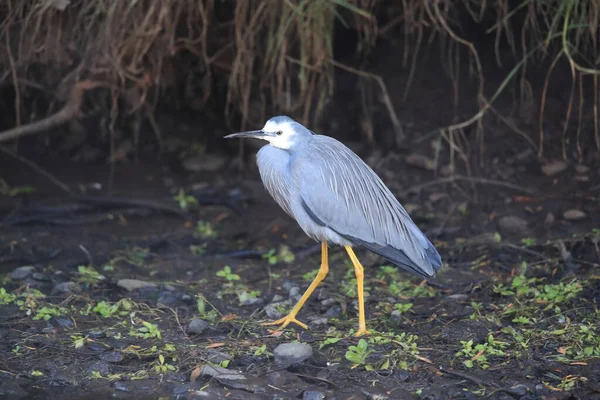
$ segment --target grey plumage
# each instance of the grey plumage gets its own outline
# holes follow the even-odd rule
[[[442,260],[437,250],[412,220],[406,211],[374,171],[346,146],[335,139],[327,136],[314,134],[302,125],[287,117],[272,117],[262,130],[230,135],[226,137],[252,137],[266,140],[271,143],[261,148],[256,156],[261,178],[266,189],[287,214],[293,217],[308,236],[318,241],[326,241],[344,246],[363,246],[410,272],[423,277],[432,277],[442,266]]]

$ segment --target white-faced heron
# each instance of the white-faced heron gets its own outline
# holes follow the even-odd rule
[[[312,293],[328,273],[328,243],[333,243],[344,247],[354,265],[357,283],[359,314],[359,324],[356,336],[367,334],[364,305],[364,271],[352,248],[356,246],[362,246],[382,256],[397,266],[424,278],[433,277],[442,266],[442,260],[437,250],[412,220],[406,211],[374,171],[345,145],[331,137],[315,134],[301,124],[286,116],[279,116],[269,119],[261,130],[242,132],[229,135],[224,138],[256,138],[270,142],[257,152],[257,163],[263,184],[274,199],[300,226],[309,237],[321,242],[322,258],[320,269],[310,286],[289,314],[285,317],[263,325],[280,325],[280,330],[292,322],[306,329],[306,325],[296,319],[297,314]]]

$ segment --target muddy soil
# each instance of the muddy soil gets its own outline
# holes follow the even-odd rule
[[[582,165],[538,158],[504,123],[486,119],[486,128],[494,132],[486,141],[486,159],[469,160],[471,173],[460,166],[453,178],[446,167],[432,171],[432,146],[439,142],[436,137],[386,151],[353,145],[387,183],[443,256],[444,269],[428,283],[401,271],[365,250],[356,252],[364,265],[369,336],[361,340],[351,335],[357,327],[356,290],[352,267],[342,249],[330,248],[330,274],[298,315],[310,328],[288,327],[281,333],[259,324],[285,315],[308,286],[320,263],[319,249],[263,190],[251,156],[241,165],[219,154],[203,172],[189,172],[175,156],[120,160],[116,163],[71,161],[57,155],[35,158],[42,168],[67,185],[75,194],[67,195],[45,177],[19,161],[0,157],[0,175],[7,183],[0,198],[0,397],[10,399],[157,398],[232,399],[600,399],[600,281],[599,160],[588,150]],[[450,106],[432,101],[446,85],[441,83],[399,111],[407,129],[425,132],[438,125]],[[391,84],[395,98],[402,95],[402,82]],[[421,88],[436,82],[422,77],[413,84]],[[439,160],[445,167],[450,161],[445,147]],[[30,185],[35,193],[9,191]]]

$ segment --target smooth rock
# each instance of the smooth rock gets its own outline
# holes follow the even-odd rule
[[[200,155],[195,156],[191,156],[187,158],[182,161],[182,165],[186,170],[194,172],[213,172],[220,171],[224,167],[228,160],[225,156],[214,154],[205,153]]]
[[[564,171],[568,166],[567,162],[566,162],[562,160],[558,160],[558,161],[551,162],[544,165],[541,168],[542,173],[547,176],[553,176],[558,174]]]
[[[405,158],[405,162],[410,165],[414,166],[428,170],[434,170],[436,165],[434,160],[426,156],[416,153],[412,153]]]
[[[578,174],[584,174],[588,172],[589,172],[590,168],[587,166],[580,164],[579,164],[575,166],[575,169]]]
[[[130,291],[143,288],[152,288],[156,287],[156,284],[135,279],[121,279],[117,282],[117,286],[118,286],[127,290]]]
[[[70,281],[66,281],[68,282],[62,282],[55,285],[51,292],[52,295],[63,294],[67,294],[80,293],[82,290],[81,286],[78,283]]]
[[[271,319],[275,320],[279,319],[283,317],[283,313],[274,305],[276,304],[270,303],[272,304],[267,304],[263,309],[268,318]]]
[[[313,390],[307,390],[303,392],[302,397],[303,400],[324,400],[326,397],[325,393],[319,391]]]
[[[211,328],[209,323],[201,319],[193,319],[188,325],[188,334],[198,335],[204,333],[206,330]]]
[[[519,217],[515,216],[504,216],[498,220],[498,225],[501,233],[508,235],[515,234],[519,235],[523,235],[527,234],[528,230],[528,223],[523,219]]]
[[[117,363],[121,362],[124,358],[123,354],[119,352],[115,351],[110,351],[99,355],[100,360],[110,363]]]
[[[91,374],[94,370],[95,371],[103,375],[106,375],[110,373],[110,365],[105,362],[100,360],[96,360],[98,361],[93,362],[87,366],[86,370],[90,372]]]
[[[16,280],[22,280],[28,277],[33,274],[36,270],[37,269],[33,266],[21,266],[23,267],[19,267],[12,271],[11,275],[11,279]]]
[[[305,343],[293,342],[291,343],[284,343],[279,345],[275,348],[273,352],[274,358],[276,363],[284,365],[298,364],[303,362],[311,358],[313,354],[313,350],[311,346]]]
[[[563,218],[567,220],[580,220],[584,219],[588,216],[587,215],[584,211],[576,209],[572,209],[565,211],[563,214]]]

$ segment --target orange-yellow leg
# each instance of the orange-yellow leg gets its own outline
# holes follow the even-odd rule
[[[329,270],[328,263],[328,254],[327,241],[323,241],[321,246],[322,250],[322,259],[320,268],[312,283],[288,315],[278,320],[271,322],[263,323],[260,325],[282,325],[276,330],[280,330],[284,328],[290,323],[294,323],[307,330],[307,325],[297,320],[296,316],[302,307],[320,283],[326,276]]]
[[[364,301],[364,269],[350,246],[344,246],[354,266],[357,282],[358,301],[359,309],[359,326],[355,336],[360,336],[370,334],[366,328],[365,310]]]

